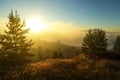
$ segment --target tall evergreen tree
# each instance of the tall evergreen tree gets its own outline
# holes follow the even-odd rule
[[[83,40],[82,45],[82,51],[86,53],[90,54],[94,53],[92,54],[97,53],[102,53],[106,51],[107,44],[107,40],[105,35],[105,31],[98,29],[92,29],[88,30],[88,32],[86,34],[86,35]]]
[[[120,36],[117,36],[117,37],[114,44],[113,49],[115,52],[120,52]]]
[[[33,44],[32,40],[30,40],[28,41],[26,37],[26,33],[30,32],[29,31],[29,29],[25,29],[25,21],[21,22],[21,20],[17,12],[17,10],[14,16],[13,11],[12,9],[11,12],[9,14],[8,19],[9,17],[9,21],[10,22],[6,23],[6,25],[8,29],[6,31],[5,29],[5,34],[3,35],[1,35],[1,39],[2,39],[0,43],[1,43],[2,47],[2,50],[3,58],[9,59],[7,60],[11,61],[15,61],[28,60],[32,54],[30,53],[29,52],[30,49]]]

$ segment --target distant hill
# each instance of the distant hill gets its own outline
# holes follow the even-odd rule
[[[63,57],[66,58],[70,58],[77,55],[81,52],[81,48],[79,47],[78,47],[67,45],[64,44],[59,41],[53,42],[51,42],[43,40],[39,40],[39,42],[35,43],[35,44],[32,49],[31,52],[36,55],[36,59],[37,58],[39,54],[38,54],[39,52],[42,56],[43,57],[50,58],[54,55],[53,54],[55,51],[59,53],[62,53]]]
[[[33,48],[32,46],[31,52],[36,55],[35,58],[38,59],[38,53],[40,52],[42,56],[48,58],[52,57],[54,51],[57,51],[58,53],[61,52],[65,58],[70,58],[77,55],[81,52],[81,50],[80,45],[81,47],[82,41],[81,43],[82,39],[81,41],[82,38],[81,37],[79,41],[79,39],[77,40],[76,38],[76,44],[77,42],[79,46],[80,44],[79,48],[78,46],[73,46],[63,43],[65,41],[59,41],[61,40],[56,41],[42,40],[41,39],[40,35],[37,35],[37,37],[33,35],[32,35],[31,39],[32,38],[34,42]],[[118,32],[106,32],[106,36],[108,40],[108,45],[107,49],[110,50],[113,48],[113,44],[117,36],[120,35],[120,33]],[[74,42],[71,42],[71,44],[74,44]]]

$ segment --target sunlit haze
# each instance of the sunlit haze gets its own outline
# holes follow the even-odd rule
[[[38,17],[31,17],[33,18],[29,18],[26,22],[26,27],[30,28],[30,31],[33,32],[43,32],[46,28],[47,30],[47,25]]]
[[[79,45],[83,37],[86,30],[96,28],[102,29],[107,31],[105,32],[120,33],[120,1],[118,0],[0,0],[0,10],[2,10],[2,12],[0,14],[0,31],[3,32],[6,27],[6,22],[8,21],[8,17],[7,17],[11,9],[15,10],[13,11],[17,10],[20,17],[23,21],[25,18],[26,23],[26,27],[30,28],[30,35],[33,35],[30,37],[36,37],[36,39],[37,39],[39,35],[39,38],[50,41],[55,41],[59,40],[66,43],[72,44]]]
[[[120,0],[0,0],[0,80],[120,80]]]

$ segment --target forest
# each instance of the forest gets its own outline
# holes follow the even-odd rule
[[[43,40],[39,40],[39,45],[36,49],[31,47],[36,43],[31,39],[30,39],[25,35],[28,34],[30,29],[25,29],[26,22],[21,20],[21,19],[18,13],[11,10],[8,17],[9,20],[6,24],[7,30],[0,34],[0,80],[119,80],[120,78],[120,35],[117,35],[114,42],[110,44],[114,44],[112,49],[107,49],[108,45],[108,40],[109,40],[106,36],[106,31],[105,31],[101,29],[87,29],[86,34],[83,39],[80,47],[77,47],[64,44],[60,41],[59,40],[55,42],[50,42]]]

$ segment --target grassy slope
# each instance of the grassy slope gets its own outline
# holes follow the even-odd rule
[[[0,80],[4,80],[1,78],[4,78],[6,80],[120,80],[120,63],[116,61],[112,61],[105,59],[98,60],[96,61],[91,59],[87,57],[83,54],[80,54],[80,55],[71,59],[50,59],[46,61],[37,62],[33,63],[31,63],[20,69],[7,71],[4,76],[2,75],[1,74]]]

